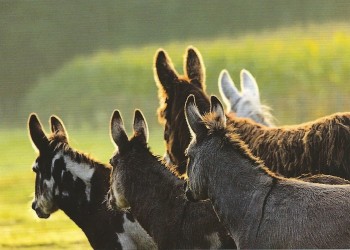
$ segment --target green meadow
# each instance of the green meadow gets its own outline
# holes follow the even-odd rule
[[[239,85],[239,73],[242,68],[248,69],[256,78],[260,88],[262,102],[271,107],[278,125],[304,122],[339,111],[349,111],[350,103],[350,30],[347,25],[337,24],[331,24],[324,26],[311,26],[307,28],[292,27],[272,32],[267,31],[252,35],[248,34],[236,38],[222,37],[209,40],[169,43],[156,43],[142,47],[129,47],[114,51],[100,51],[88,56],[78,57],[67,63],[55,72],[41,77],[20,103],[21,124],[19,129],[7,128],[0,129],[0,200],[0,248],[53,249],[67,248],[72,249],[86,249],[89,245],[82,232],[60,210],[46,220],[38,219],[31,209],[31,202],[33,198],[35,174],[30,169],[37,155],[30,143],[26,128],[26,123],[30,112],[37,112],[47,132],[49,115],[54,114],[60,116],[66,125],[72,147],[88,153],[100,161],[107,162],[114,151],[114,147],[109,138],[109,118],[115,108],[121,110],[129,133],[134,108],[141,108],[149,123],[151,149],[158,154],[164,154],[164,145],[161,125],[157,122],[156,111],[158,106],[157,89],[153,76],[152,62],[156,51],[159,47],[164,48],[172,59],[178,72],[182,73],[183,54],[189,44],[198,48],[202,55],[206,67],[207,77],[207,93],[218,95],[217,79],[221,69],[228,69],[235,83]]]

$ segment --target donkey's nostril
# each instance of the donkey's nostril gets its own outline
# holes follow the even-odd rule
[[[32,209],[35,210],[36,208],[36,201],[33,201],[32,204]]]

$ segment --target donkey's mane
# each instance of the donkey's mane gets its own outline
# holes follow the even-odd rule
[[[103,166],[107,169],[111,170],[111,166],[105,164],[95,159],[91,156],[87,154],[71,148],[66,137],[63,133],[58,132],[54,132],[49,137],[48,136],[50,145],[53,147],[55,152],[61,151],[66,155],[70,157],[74,160],[80,163],[85,163],[95,168],[98,165]]]
[[[149,145],[141,142],[140,141],[137,137],[133,137],[130,141],[133,145],[137,145],[138,147],[140,146],[145,153],[150,155],[153,159],[154,158],[157,163],[163,167],[158,168],[165,174],[165,175],[174,177],[178,179],[182,177],[177,174],[179,173],[175,170],[177,166],[170,163],[166,163],[166,162],[163,158],[163,157],[153,154],[151,149]]]
[[[257,125],[250,121],[238,118],[229,120],[228,124],[233,124],[237,129],[242,138],[249,146],[255,154],[257,153],[271,168],[274,171],[290,177],[310,172],[332,173],[332,175],[337,175],[344,178],[349,178],[347,167],[350,166],[350,159],[346,151],[350,149],[349,140],[350,142],[350,113],[336,113],[331,115],[309,122],[303,124],[276,128],[271,128]]]
[[[223,138],[223,142],[225,146],[233,147],[234,149],[239,151],[240,154],[244,156],[255,166],[264,173],[274,178],[280,179],[284,178],[275,173],[265,166],[264,162],[258,157],[254,156],[246,143],[241,139],[239,134],[237,133],[237,129],[231,124],[227,124],[227,126],[223,124],[219,117],[214,113],[208,113],[203,116],[203,122],[208,130],[208,135],[217,135]]]
[[[265,122],[269,124],[274,125],[276,122],[276,118],[272,115],[271,110],[273,109],[269,106],[262,104],[260,105],[261,109],[262,114],[261,112],[261,114],[264,119]],[[252,112],[252,114],[259,114],[259,112]]]
[[[164,166],[165,169],[177,178],[185,180],[183,179],[185,179],[184,175],[180,175],[177,170],[177,166],[171,163],[164,161],[166,160],[162,157],[157,155],[155,155],[152,153],[153,156],[156,157],[159,163]]]

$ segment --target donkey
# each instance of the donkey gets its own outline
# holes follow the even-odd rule
[[[229,230],[238,248],[350,248],[350,242],[350,185],[327,185],[315,183],[310,183],[278,176],[270,171],[259,158],[253,156],[246,144],[240,139],[234,126],[226,123],[226,118],[223,107],[217,98],[212,98],[211,113],[202,116],[195,104],[194,96],[189,96],[185,106],[185,113],[188,125],[192,135],[192,140],[187,150],[189,160],[187,172],[188,176],[187,197],[194,201],[210,199],[220,220]]]
[[[125,130],[121,116],[118,110],[114,112],[111,119],[111,136],[113,141],[118,148],[118,150],[113,156],[110,161],[113,168],[109,196],[109,204],[120,209],[126,209],[130,208],[132,213],[142,226],[152,237],[160,249],[172,249],[199,248],[203,249],[214,248],[235,248],[234,242],[225,229],[219,222],[210,202],[192,203],[186,200],[183,191],[184,181],[176,176],[165,164],[161,162],[160,157],[154,156],[148,147],[148,130],[146,121],[141,112],[137,109],[135,112],[133,127],[134,133],[133,137],[129,140]]]
[[[170,59],[165,51],[160,48],[156,53],[154,67],[154,76],[158,89],[158,94],[160,102],[160,106],[157,111],[158,115],[158,119],[160,123],[165,124],[164,131],[164,139],[166,142],[166,159],[175,166],[175,171],[180,175],[184,174],[186,169],[186,163],[187,159],[184,154],[184,152],[190,141],[190,134],[185,121],[184,112],[184,104],[188,95],[193,94],[197,97],[197,101],[202,115],[209,110],[210,106],[209,99],[205,92],[206,87],[205,82],[205,69],[199,52],[194,47],[188,47],[184,61],[184,76],[180,76],[176,71]]]
[[[62,122],[57,116],[51,116],[50,120],[52,133],[47,137],[36,114],[31,114],[29,118],[28,127],[31,140],[34,148],[39,151],[39,155],[34,164],[32,169],[36,173],[35,188],[35,198],[32,204],[33,209],[39,218],[47,218],[58,209],[64,211],[83,231],[94,249],[156,249],[155,243],[133,217],[130,212],[111,211],[105,204],[105,199],[109,186],[111,167],[96,161],[90,157],[71,148],[68,143],[68,135]]]
[[[243,117],[250,118],[256,122],[264,125],[270,127],[274,126],[273,117],[270,111],[271,109],[270,107],[261,104],[260,97],[259,89],[255,79],[248,70],[243,69],[240,74],[241,82],[241,92],[239,92],[229,74],[227,70],[222,70],[220,74],[218,82],[220,94],[227,106],[227,113],[233,112],[237,117]]]
[[[298,125],[272,128],[256,123],[250,119],[236,117],[229,113],[227,122],[234,125],[242,140],[246,142],[254,154],[262,159],[271,170],[287,177],[296,177],[305,173],[334,175],[350,180],[350,113],[338,113],[324,117],[312,122]],[[165,123],[164,138],[166,142],[167,152],[170,161],[178,165],[176,170],[180,175],[185,173],[187,158],[184,153],[190,141],[190,133],[185,121],[184,106],[187,96],[191,94],[195,96],[200,114],[209,113],[210,101],[205,92],[205,70],[199,54],[195,49],[190,47],[187,52],[186,60],[186,76],[178,76],[166,54],[163,50],[158,51],[155,62],[155,73],[159,91],[160,105],[158,112],[159,121]]]
[[[184,117],[183,109],[186,99],[189,94],[194,94],[202,114],[209,111],[209,98],[205,92],[206,88],[205,81],[205,69],[201,55],[194,47],[188,47],[184,61],[184,69],[185,75],[182,76],[177,73],[169,57],[165,51],[160,48],[156,53],[154,67],[154,76],[158,89],[158,94],[160,102],[160,106],[157,111],[159,123],[165,124],[164,133],[164,139],[166,142],[166,150],[165,159],[176,166],[175,171],[180,175],[185,173],[187,159],[184,152],[190,141],[190,135]],[[246,116],[258,122],[264,121],[267,124],[272,125],[272,117],[267,111],[260,103],[258,88],[253,77],[247,71],[243,71],[242,76],[242,81],[246,87],[241,91],[245,94],[240,97],[240,105],[235,108],[239,116]],[[222,84],[224,93],[229,93],[226,95],[231,95],[230,90],[230,86],[232,89],[232,80],[229,79],[229,75],[225,73],[221,73]],[[237,96],[228,100],[233,101]],[[248,101],[252,104],[247,104]]]

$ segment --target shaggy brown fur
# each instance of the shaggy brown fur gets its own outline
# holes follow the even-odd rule
[[[205,69],[200,54],[195,48],[189,47],[184,58],[184,76],[178,75],[170,59],[164,50],[158,50],[155,58],[154,75],[158,88],[158,94],[160,102],[160,106],[157,111],[159,122],[165,125],[164,132],[164,140],[166,141],[167,155],[172,163],[177,166],[175,170],[179,176],[185,173],[187,159],[184,152],[190,141],[190,136],[184,116],[184,104],[188,95],[193,93],[196,97],[196,100],[201,113],[208,112],[210,107],[209,98],[205,93]]]
[[[264,127],[249,120],[237,118],[233,119],[229,119],[228,123],[235,127],[236,131],[247,144],[254,154],[260,157],[271,170],[288,177],[293,177],[298,176],[304,173],[320,173],[338,176],[346,179],[350,179],[350,113],[337,113],[305,124],[275,128]]]

